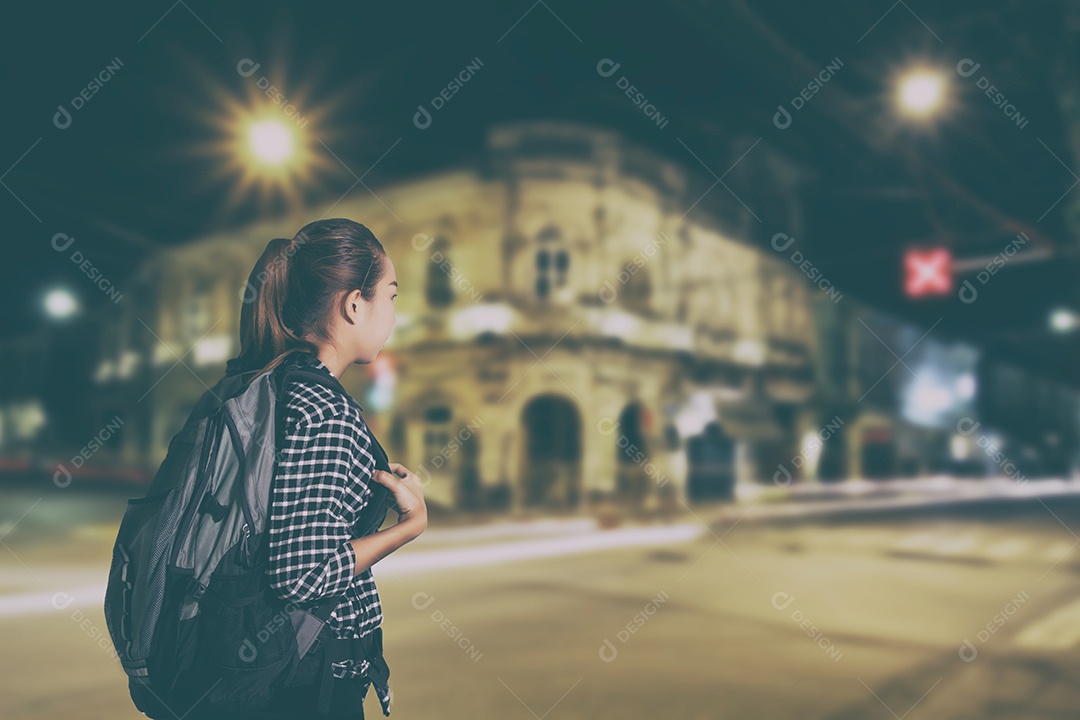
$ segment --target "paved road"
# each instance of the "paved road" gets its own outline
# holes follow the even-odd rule
[[[619,718],[887,720],[891,718],[1074,718],[1080,705],[1080,585],[1078,581],[1080,502],[1064,498],[813,521],[745,524],[732,521],[691,534],[670,526],[626,532],[617,542],[600,543],[588,523],[535,530],[446,534],[415,543],[375,569],[384,604],[387,657],[393,671],[393,716],[400,718]],[[0,630],[5,640],[0,717],[10,720],[142,717],[131,705],[92,590],[103,580],[122,496],[23,491],[0,491]],[[60,611],[48,601],[59,590],[91,593]],[[367,698],[367,717],[381,717],[374,697]]]

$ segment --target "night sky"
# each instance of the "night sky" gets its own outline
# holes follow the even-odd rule
[[[42,326],[41,292],[55,283],[70,287],[88,308],[108,313],[108,300],[51,240],[58,232],[74,238],[98,272],[121,290],[135,267],[158,249],[283,213],[283,199],[240,191],[226,157],[205,150],[221,139],[228,106],[256,96],[255,79],[236,72],[239,61],[251,58],[310,119],[309,129],[325,144],[327,163],[295,191],[307,201],[334,201],[360,176],[370,188],[478,158],[489,123],[547,117],[612,128],[709,179],[729,169],[734,138],[763,139],[808,171],[803,251],[843,292],[930,328],[944,337],[970,340],[996,355],[1075,383],[1076,339],[1049,333],[1046,318],[1052,307],[1077,307],[1075,250],[1064,217],[1080,191],[1060,103],[1077,59],[1060,2],[769,2],[578,3],[556,2],[221,4],[193,0],[174,4],[20,4],[5,12],[3,58],[5,136],[0,203],[9,233],[0,282],[0,339],[21,336]],[[899,280],[904,248],[944,245],[958,258],[993,257],[1023,229],[1049,254],[1046,261],[1014,264],[984,288],[978,303],[906,299]],[[898,72],[922,63],[950,72],[950,110],[928,128],[905,125],[891,108],[891,86]],[[479,58],[483,67],[436,114],[431,127],[421,131],[411,121],[419,103],[428,103],[460,69]],[[610,57],[669,121],[661,130],[596,67]],[[793,114],[791,127],[778,128],[772,118],[836,58],[843,66]],[[1020,128],[978,84],[985,76],[1026,120]],[[110,62],[120,68],[76,110],[71,103]],[[761,213],[757,243],[787,228]],[[718,209],[732,198],[718,185],[700,204]],[[752,188],[730,187],[751,209],[758,200]],[[70,111],[71,123],[62,130],[53,121],[60,105]],[[964,58],[981,66],[967,78],[955,71]]]

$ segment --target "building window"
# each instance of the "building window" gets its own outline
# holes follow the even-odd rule
[[[440,309],[452,305],[454,300],[454,293],[449,272],[450,262],[447,256],[450,243],[445,237],[437,237],[432,246],[433,250],[440,253],[444,262],[436,262],[432,260],[428,265],[426,283],[426,299],[431,308]]]
[[[538,248],[535,260],[536,282],[535,289],[537,297],[542,300],[548,300],[560,289],[566,287],[570,258],[561,234],[555,226],[547,226],[537,237]]]
[[[771,276],[769,283],[770,290],[768,299],[772,333],[775,337],[788,338],[793,334],[796,326],[796,287],[794,281],[779,273]]]
[[[450,442],[451,435],[450,428],[450,422],[452,418],[452,411],[448,406],[442,405],[428,407],[424,414],[424,446],[425,462],[432,463],[445,452]],[[438,467],[442,467],[441,462]]]
[[[633,272],[619,293],[619,297],[623,302],[624,306],[631,310],[641,313],[645,313],[649,310],[652,288],[649,274],[645,266],[640,266]]]
[[[407,457],[407,431],[405,419],[401,414],[396,414],[390,424],[388,441],[392,451],[396,456],[403,457]]]
[[[200,275],[195,278],[190,286],[188,296],[184,298],[181,325],[182,336],[185,341],[192,342],[202,337],[212,326],[213,291],[213,278],[205,275]]]
[[[786,337],[789,323],[791,298],[789,296],[789,284],[786,279],[779,275],[774,278],[775,293],[772,300],[774,309],[775,329],[778,335],[782,337]]]

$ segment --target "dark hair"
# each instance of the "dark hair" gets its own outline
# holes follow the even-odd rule
[[[252,270],[244,290],[240,319],[240,352],[234,362],[246,370],[272,371],[291,351],[302,350],[317,354],[318,346],[309,339],[329,341],[328,321],[332,312],[338,309],[342,294],[358,289],[365,300],[371,301],[387,267],[385,249],[371,231],[362,224],[342,217],[312,221],[300,229],[292,239],[276,238],[270,241]]]

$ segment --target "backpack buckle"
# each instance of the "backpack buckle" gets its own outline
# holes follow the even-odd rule
[[[220,522],[226,515],[228,511],[228,507],[223,505],[217,501],[213,494],[208,490],[204,495],[198,507],[198,511],[205,514],[209,514],[215,522]]]
[[[199,582],[193,577],[190,584],[189,594],[196,600],[202,600],[206,593],[208,588],[209,587]]]

